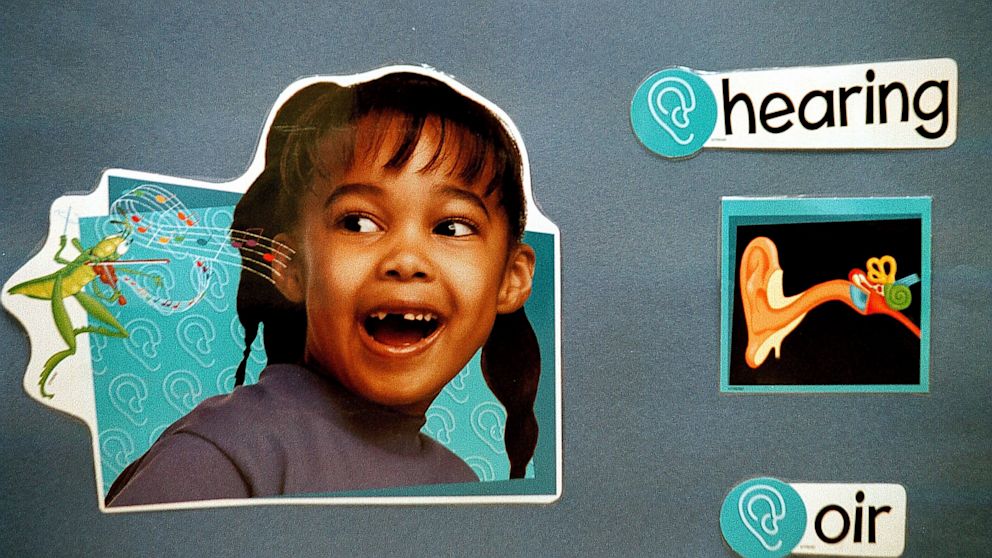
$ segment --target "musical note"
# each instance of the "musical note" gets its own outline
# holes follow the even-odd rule
[[[263,228],[249,228],[245,231],[232,231],[231,246],[238,249],[245,247],[252,248],[258,246],[258,239],[262,238]],[[236,233],[241,233],[236,236],[235,238]]]
[[[112,203],[111,214],[119,215],[120,221],[112,221],[141,240],[140,245],[159,252],[167,252],[175,257],[167,259],[173,266],[184,260],[190,261],[191,286],[196,290],[184,300],[157,285],[143,285],[135,277],[124,278],[124,282],[142,299],[164,314],[186,311],[204,298],[215,282],[223,280],[223,266],[234,266],[273,282],[293,254],[293,250],[287,246],[264,236],[264,229],[232,230],[219,224],[212,226],[193,212],[174,194],[154,184],[144,184],[126,193]]]

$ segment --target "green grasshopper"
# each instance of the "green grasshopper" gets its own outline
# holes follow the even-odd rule
[[[53,318],[59,333],[68,346],[65,350],[57,352],[46,361],[39,380],[40,393],[43,397],[52,398],[53,394],[46,392],[46,385],[50,376],[57,365],[77,351],[76,337],[86,332],[117,338],[125,338],[129,336],[128,332],[98,299],[125,304],[126,300],[117,286],[116,275],[110,262],[114,262],[128,250],[130,228],[128,224],[116,221],[114,223],[125,226],[124,234],[107,236],[87,250],[76,237],[70,241],[79,254],[71,261],[61,257],[68,241],[65,234],[60,236],[59,248],[53,260],[64,267],[53,273],[23,282],[9,289],[9,294],[21,294],[35,299],[50,300]],[[88,315],[104,325],[73,327],[63,300],[71,296],[76,299]],[[96,298],[84,292],[84,288],[98,277],[111,288],[111,292],[106,295],[97,283],[92,283]],[[119,268],[128,273],[151,276],[157,285],[161,283],[160,277],[134,270]],[[160,263],[156,260],[137,263]]]

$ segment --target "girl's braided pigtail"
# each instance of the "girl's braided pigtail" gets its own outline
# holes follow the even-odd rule
[[[536,447],[538,435],[538,427],[534,407],[540,376],[541,361],[538,340],[523,308],[513,313],[497,315],[494,327],[482,351],[481,364],[484,377],[490,389],[507,411],[507,415],[504,442],[510,463],[510,478],[523,478]]]
[[[237,296],[237,313],[245,332],[245,350],[235,376],[235,386],[242,385],[245,380],[247,363],[251,352],[251,346],[257,336],[260,325],[265,324],[264,343],[268,364],[299,362],[303,354],[306,331],[306,317],[301,307],[286,300],[269,280],[254,273],[242,271]],[[259,241],[265,251],[271,251],[268,238],[282,231],[272,218],[273,212],[279,192],[278,172],[267,169],[253,184],[235,209],[232,230],[262,229],[263,239]],[[251,257],[250,251],[258,251],[260,247],[250,248],[244,246],[240,248],[245,262]]]
[[[240,246],[243,265],[255,259],[260,249],[269,252],[274,251],[270,239],[289,229],[296,218],[296,201],[309,178],[309,169],[312,163],[308,156],[319,135],[319,123],[307,119],[317,118],[328,103],[317,103],[320,98],[335,100],[343,89],[335,84],[319,83],[300,90],[284,103],[277,113],[266,138],[265,169],[252,184],[236,206],[231,231],[259,230],[261,247]],[[286,300],[269,279],[254,273],[242,271],[237,296],[237,310],[240,321],[245,330],[245,350],[235,376],[235,386],[243,385],[252,344],[258,335],[260,324],[265,326],[264,343],[268,364],[301,362],[305,348],[306,316],[302,306]]]

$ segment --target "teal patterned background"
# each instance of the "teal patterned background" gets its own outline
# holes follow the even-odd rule
[[[209,397],[231,391],[244,346],[243,330],[234,311],[240,269],[220,261],[237,261],[238,251],[225,241],[222,251],[213,258],[213,274],[206,295],[190,310],[167,315],[141,300],[135,291],[121,285],[128,304],[112,306],[111,311],[131,335],[123,340],[91,335],[90,340],[104,494],[124,468],[147,450],[164,429]],[[442,443],[466,461],[482,481],[506,480],[510,470],[502,440],[506,413],[485,385],[477,355],[446,387],[427,412],[423,432]],[[538,463],[553,470],[554,376],[553,237],[540,233],[527,233],[527,240],[539,254],[535,291],[526,307],[542,345],[542,382],[538,398],[538,419],[543,431],[535,457]],[[170,263],[144,266],[140,270],[160,275],[170,295],[178,300],[196,294],[196,261],[180,249],[165,250],[163,246],[150,247],[136,240],[122,260],[168,258]],[[237,194],[158,184],[154,184],[175,193],[196,216],[199,225],[224,230],[230,225]],[[81,240],[86,247],[119,230],[108,217],[80,218]],[[254,383],[265,363],[261,335],[254,343],[245,383]],[[110,176],[111,203],[124,192],[145,183]],[[534,460],[527,469],[527,479],[535,478]],[[547,469],[541,477],[552,477],[555,471]],[[138,276],[139,283],[148,284],[148,279]],[[154,214],[143,218],[154,221]]]

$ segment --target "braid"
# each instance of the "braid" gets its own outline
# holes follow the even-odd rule
[[[261,230],[263,248],[271,252],[271,238],[290,229],[296,218],[298,194],[309,180],[312,169],[304,164],[307,160],[303,152],[317,132],[312,121],[315,111],[338,99],[343,88],[335,84],[319,83],[307,87],[294,94],[277,112],[266,138],[265,168],[241,199],[235,208],[231,231]],[[237,294],[237,314],[245,332],[245,348],[235,376],[235,387],[243,385],[252,345],[257,337],[260,324],[266,328],[263,338],[268,364],[302,362],[305,346],[307,324],[304,306],[287,301],[268,279],[242,271]],[[239,248],[244,262],[252,256],[246,246]],[[288,170],[290,160],[298,164]]]
[[[506,409],[507,413],[504,442],[510,463],[510,478],[523,478],[536,447],[538,435],[538,426],[534,410],[534,405],[540,377],[540,350],[537,338],[523,308],[513,313],[498,315],[492,331],[482,351],[481,364],[484,377],[489,388]]]
[[[265,326],[264,344],[269,364],[280,363],[294,363],[302,360],[306,333],[306,317],[302,306],[287,301],[271,282],[255,274],[242,271],[237,294],[237,311],[239,320],[245,331],[245,350],[235,376],[235,386],[242,385],[245,380],[247,363],[251,352],[251,347],[257,336],[260,324]],[[231,230],[246,230],[250,228],[262,228],[264,237],[260,242],[269,243],[268,239],[281,231],[272,218],[272,210],[279,193],[278,174],[266,170],[255,182],[236,207]],[[247,248],[242,246],[242,258],[248,258]],[[271,246],[263,246],[267,250],[271,250]]]

